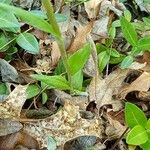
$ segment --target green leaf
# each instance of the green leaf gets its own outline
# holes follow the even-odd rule
[[[7,46],[3,48],[3,46],[7,44],[8,42],[8,40],[4,34],[4,33],[1,32],[0,35],[0,52],[2,52],[6,51],[9,47]]]
[[[139,40],[137,45],[138,49],[143,50],[141,51],[149,50],[150,52],[150,37],[146,37],[142,38]]]
[[[63,77],[58,75],[52,76],[43,75],[33,74],[35,75],[31,75],[31,76],[33,79],[41,81],[50,86],[54,86],[52,87],[63,90],[69,90],[70,89],[69,82]]]
[[[48,99],[48,95],[44,92],[42,92],[42,104],[45,104],[46,103]]]
[[[98,63],[100,72],[102,72],[108,63],[110,59],[110,55],[105,51],[101,52],[98,56]]]
[[[120,69],[124,69],[129,67],[133,62],[133,56],[129,55],[125,57],[121,63],[120,67],[122,68]]]
[[[114,26],[110,27],[109,31],[109,35],[113,40],[115,38],[116,34],[116,27],[112,27]]]
[[[20,29],[20,25],[18,21],[14,15],[14,13],[13,15],[10,11],[6,10],[7,11],[3,10],[0,10],[0,15],[1,13],[0,18],[0,23],[1,21],[0,26],[0,28],[4,30],[13,32],[17,33]]]
[[[32,84],[33,85],[28,85],[27,90],[26,88],[27,99],[28,99],[32,98],[36,96],[40,93],[41,90],[38,85]]]
[[[83,78],[83,74],[82,69],[80,70],[72,76],[71,77],[71,83],[74,89],[76,89],[80,91],[82,90]]]
[[[146,25],[150,27],[150,19],[145,17],[144,16],[143,20]]]
[[[104,45],[97,43],[96,46],[97,52],[98,54],[103,51],[107,51],[108,47],[107,47]]]
[[[12,12],[23,21],[30,25],[39,29],[46,32],[51,33],[56,36],[57,36],[55,32],[53,30],[52,26],[46,21],[40,17],[37,16],[33,14],[32,13],[19,8],[12,6],[6,4],[0,3],[0,9],[6,10],[8,11],[12,10],[10,11]]]
[[[147,123],[147,119],[143,111],[135,105],[131,103],[127,102],[125,106],[125,120],[127,125],[131,128],[132,128],[137,125],[141,125],[141,126],[145,127]]]
[[[130,22],[132,18],[130,11],[126,9],[124,12],[124,16],[126,20]]]
[[[150,0],[144,0],[144,3],[146,3],[150,4]]]
[[[48,138],[48,150],[56,150],[57,148],[57,144],[55,140],[54,141],[54,137],[53,139],[50,135]]]
[[[19,34],[19,35],[16,40],[17,44],[28,52],[34,54],[38,54],[39,52],[39,47],[38,42],[34,36],[32,34],[28,33],[23,33]]]
[[[150,150],[150,140],[147,141],[147,142],[139,146],[144,150]]]
[[[109,54],[113,57],[120,57],[120,53],[115,49],[114,48],[110,48],[110,50],[111,54]]]
[[[121,26],[120,21],[121,20],[116,20],[112,23],[112,27],[116,27],[114,28],[119,27]]]
[[[59,22],[63,22],[67,20],[68,19],[67,16],[64,15],[59,13],[57,13],[55,14],[56,20],[59,24]]]
[[[148,140],[148,136],[145,129],[141,126],[139,125],[138,125],[134,127],[128,134],[126,138],[126,142],[129,144],[134,145],[140,145],[146,143]]]
[[[120,54],[120,57],[112,57],[111,55],[109,63],[112,64],[118,64],[123,61],[123,59],[126,57],[124,55]]]
[[[0,3],[10,4],[12,1],[13,0],[0,0]]]
[[[124,17],[120,17],[121,28],[124,36],[127,41],[133,46],[136,46],[137,44],[138,39],[137,34],[132,24],[125,19]]]
[[[0,95],[7,94],[8,94],[8,90],[7,87],[5,83],[0,83]]]
[[[150,120],[149,118],[146,125],[146,129],[150,132]]]
[[[91,47],[89,43],[85,45],[84,46],[84,47],[75,52],[75,53],[68,58],[68,63],[70,68],[70,72],[72,76],[73,75],[83,68],[87,60],[88,59],[91,52]]]

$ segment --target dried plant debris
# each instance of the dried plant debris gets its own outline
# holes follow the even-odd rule
[[[97,78],[93,78],[89,86],[89,96],[91,101],[95,100],[97,104],[98,109],[99,108],[106,104],[116,104],[121,102],[113,99],[113,95],[114,95],[118,94],[118,90],[121,88],[125,78],[126,78],[127,74],[130,71],[128,70],[122,70],[118,69],[114,71],[105,78],[103,79]],[[94,81],[95,79],[96,81],[96,82]],[[119,107],[118,109],[120,109]]]
[[[41,147],[47,147],[47,141],[48,135],[51,135],[57,142],[57,146],[61,146],[62,147],[67,141],[76,137],[87,135],[91,136],[92,135],[97,137],[101,137],[102,135],[102,126],[100,120],[99,120],[95,118],[91,120],[82,119],[79,112],[79,107],[75,105],[69,100],[65,100],[65,104],[63,108],[54,115],[50,117],[43,120],[36,121],[34,122],[30,122],[30,120],[24,124],[24,130],[27,132],[36,139],[39,143]]]
[[[5,100],[4,102],[0,103],[0,118],[5,119],[3,118],[19,119],[21,110],[22,110],[22,107],[23,105],[26,100],[26,92],[27,86],[18,85],[8,96]]]

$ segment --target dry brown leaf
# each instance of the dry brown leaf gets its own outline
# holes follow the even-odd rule
[[[91,32],[93,33],[91,34],[94,41],[99,40],[101,38],[107,38],[108,36],[108,29],[109,17],[107,16],[103,17],[102,18],[95,21],[93,27],[92,31]]]
[[[73,40],[73,42],[72,42],[70,47],[69,47],[68,51],[73,53],[74,52],[78,50],[83,47],[83,46],[86,42],[86,38],[87,36],[91,31],[93,24],[93,22],[89,22],[86,26],[82,27],[84,26],[81,26],[77,29],[75,37]]]
[[[132,84],[127,85],[120,90],[118,97],[121,99],[125,98],[125,96],[129,93],[133,91],[145,91],[145,92],[149,90],[150,86],[150,73],[146,72],[143,72],[136,80],[131,83]]]
[[[22,128],[23,128],[22,124],[17,121],[14,121],[10,119],[0,119],[0,136],[5,136],[9,134],[11,134],[17,132]]]
[[[19,77],[19,83],[22,84],[34,83],[36,81],[34,80],[29,76],[34,73],[31,68],[32,67],[28,66],[28,64],[18,59],[15,60],[13,60],[9,63],[17,70]]]
[[[110,104],[121,103],[118,101],[113,100],[112,96],[117,94],[118,92],[118,91],[122,85],[123,82],[126,77],[126,76],[129,71],[130,70],[125,70],[117,69],[110,74],[104,79],[97,78],[97,81],[95,81],[95,76],[92,80],[89,86],[89,95],[90,101],[91,101],[95,100],[97,104],[98,108],[106,104]],[[120,109],[119,107],[118,109]]]
[[[60,51],[58,45],[56,41],[55,40],[52,44],[52,48],[51,55],[52,63],[51,61],[52,65],[51,63],[52,67],[56,66],[61,56]]]
[[[29,121],[24,124],[24,130],[30,134],[32,136],[39,142],[41,147],[47,147],[47,138],[49,135],[53,137],[57,142],[57,146],[63,146],[65,143],[67,141],[80,136],[87,135],[92,135],[97,137],[101,137],[102,135],[102,127],[100,121],[97,119],[96,118],[91,120],[82,119],[79,112],[79,107],[75,105],[74,105],[73,101],[67,100],[65,100],[65,104],[63,108],[54,115],[50,117],[43,120],[39,120],[33,123]]]
[[[141,100],[146,101],[150,101],[150,91],[145,92],[143,91],[139,91],[141,92],[137,93],[136,97]]]
[[[100,3],[104,0],[89,0],[91,1],[84,2],[85,10],[87,13],[90,19],[95,18],[96,18],[97,14],[98,15],[100,7]]]
[[[119,121],[112,119],[110,115],[108,114],[107,113],[107,118],[109,122],[109,124],[106,128],[106,135],[110,136],[109,137],[109,140],[116,139],[116,138],[120,138],[122,134],[123,134],[126,129],[126,127],[122,125]]]
[[[1,136],[0,139],[0,150],[14,150],[17,145],[22,145],[30,149],[34,149],[39,150],[39,147],[37,141],[29,135],[23,132],[19,132],[5,136]]]
[[[0,118],[4,119],[3,118],[19,119],[20,113],[23,105],[26,100],[26,90],[27,86],[18,85],[8,96],[4,102],[0,103]]]

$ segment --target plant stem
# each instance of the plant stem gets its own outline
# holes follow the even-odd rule
[[[51,25],[53,29],[56,34],[55,39],[56,37],[56,41],[59,47],[62,59],[63,59],[63,63],[65,67],[66,70],[69,83],[70,83],[71,91],[73,90],[72,88],[71,77],[69,65],[67,60],[68,60],[67,54],[65,48],[64,41],[61,33],[57,22],[54,14],[53,7],[50,1],[51,0],[43,0],[42,3],[46,11],[49,22]]]

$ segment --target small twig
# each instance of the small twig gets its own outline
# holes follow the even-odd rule
[[[127,132],[129,128],[128,126],[125,131],[123,133],[115,143],[111,149],[109,150],[114,150],[116,146],[117,146],[119,142]]]
[[[48,86],[47,84],[39,93],[34,99],[30,105],[25,112],[24,116],[25,114],[25,117],[27,113],[34,103],[34,106],[37,106],[35,104],[35,103],[37,99],[40,95],[40,94],[46,90]],[[38,107],[35,107],[35,109],[36,108]]]

